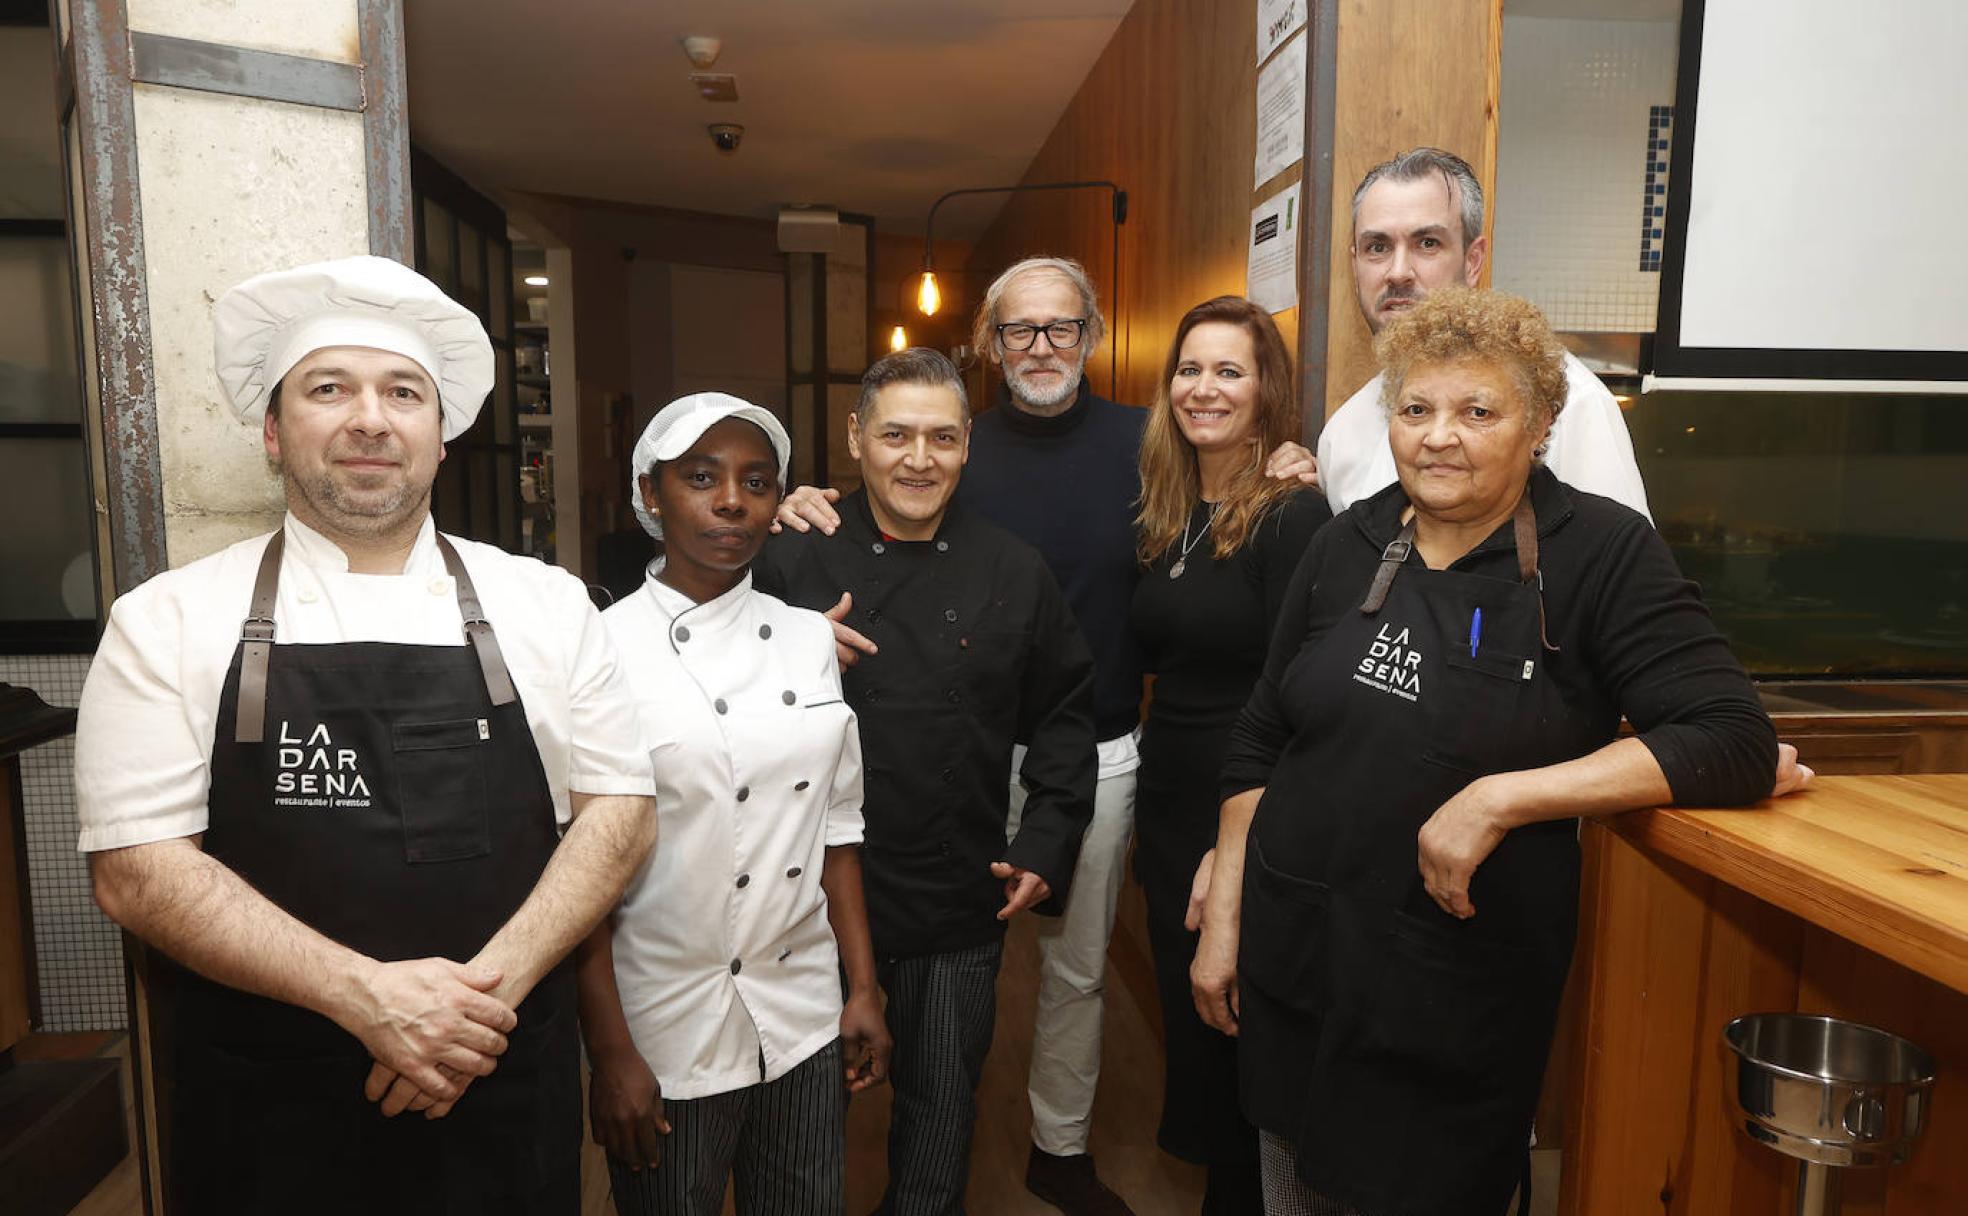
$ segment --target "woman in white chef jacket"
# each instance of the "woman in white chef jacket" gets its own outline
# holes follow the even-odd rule
[[[593,1072],[589,1107],[595,1139],[607,1150],[617,1210],[625,1215],[714,1216],[732,1178],[738,1211],[838,1215],[844,1210],[845,1095],[884,1078],[890,1045],[878,994],[860,878],[862,763],[854,715],[843,702],[831,629],[824,617],[751,590],[750,571],[782,492],[791,441],[770,412],[724,394],[702,393],[672,402],[651,421],[633,452],[631,497],[643,526],[664,544],[641,589],[603,614],[631,684],[655,762],[660,841],[613,915],[581,947],[578,965],[582,1030]]]

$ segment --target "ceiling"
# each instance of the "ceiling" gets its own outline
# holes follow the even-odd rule
[[[530,191],[769,218],[784,204],[819,203],[874,215],[879,226],[919,229],[934,198],[950,189],[1017,182],[1129,9],[1129,0],[560,0],[420,0],[404,6],[413,140],[487,192]],[[679,39],[697,33],[722,38],[722,53],[712,71],[737,75],[739,101],[713,104],[698,97]],[[997,210],[988,198],[938,213],[939,235],[976,235]],[[747,129],[736,154],[717,153],[705,128],[712,122],[737,122]]]

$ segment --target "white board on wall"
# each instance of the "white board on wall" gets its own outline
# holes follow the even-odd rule
[[[1968,7],[1959,0],[1786,0],[1689,0],[1685,6],[1656,373],[1663,377],[1819,381],[1933,381],[1939,391],[1968,392],[1968,365],[1968,241],[1961,216],[1968,210],[1968,160],[1959,151],[1968,123]]]

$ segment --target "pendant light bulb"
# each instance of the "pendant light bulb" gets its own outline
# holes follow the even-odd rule
[[[923,274],[919,290],[918,303],[920,311],[927,316],[933,316],[941,306],[941,296],[934,273],[926,270]]]
[[[908,348],[909,343],[908,336],[904,327],[898,324],[892,330],[888,344],[890,352],[900,352]]]

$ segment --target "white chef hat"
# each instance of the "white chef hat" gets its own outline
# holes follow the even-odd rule
[[[769,410],[724,393],[706,392],[681,397],[660,410],[646,426],[631,455],[630,499],[639,523],[652,537],[663,538],[661,520],[646,510],[639,485],[640,476],[650,472],[654,464],[675,459],[689,451],[709,428],[726,418],[742,418],[759,426],[765,433],[777,458],[779,484],[784,490],[791,451],[791,441],[781,422]]]
[[[243,422],[258,423],[264,415],[273,388],[298,363],[315,350],[340,346],[372,348],[398,354],[417,362],[438,386],[443,441],[448,442],[471,427],[495,381],[493,349],[481,321],[427,278],[391,259],[362,255],[261,274],[236,285],[218,300],[214,314],[216,370],[229,404]]]

